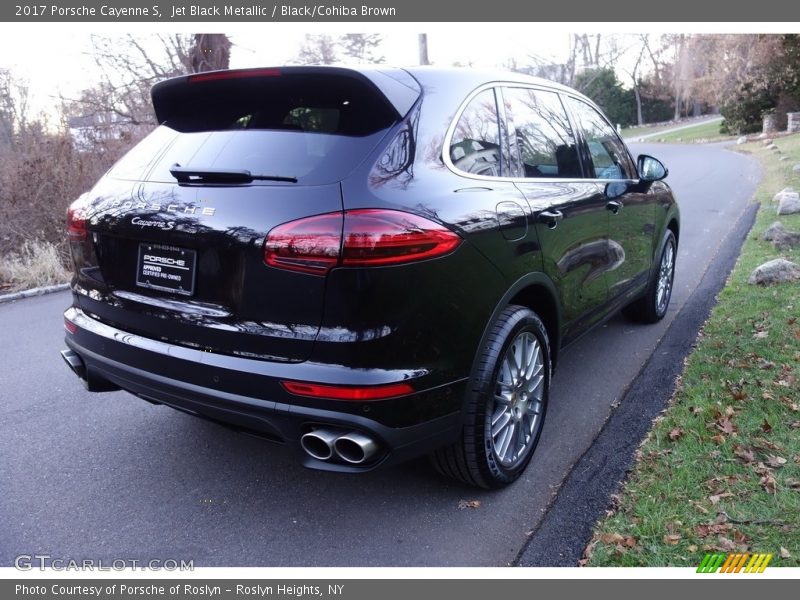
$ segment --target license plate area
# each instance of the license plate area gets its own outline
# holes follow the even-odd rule
[[[136,279],[137,286],[189,296],[194,294],[196,265],[196,251],[168,245],[149,243],[139,243]]]

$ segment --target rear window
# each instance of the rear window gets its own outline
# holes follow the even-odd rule
[[[367,82],[353,77],[315,74],[240,78],[192,82],[185,80],[169,87],[155,98],[156,111],[163,124],[117,164],[108,175],[121,179],[175,182],[169,171],[174,164],[190,169],[247,170],[254,175],[297,178],[298,183],[316,185],[338,181],[347,175],[375,146],[399,117],[382,93]]]

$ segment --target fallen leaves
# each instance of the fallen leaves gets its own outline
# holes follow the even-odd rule
[[[461,499],[458,503],[458,510],[472,509],[476,509],[480,507],[481,503],[479,500],[467,500]]]
[[[774,495],[777,493],[777,483],[775,477],[771,473],[767,473],[760,478],[759,483],[767,493]]]
[[[609,533],[603,534],[599,538],[602,543],[610,545],[617,545],[626,548],[632,548],[636,546],[637,541],[635,537],[631,536],[624,536],[617,533]]]
[[[769,421],[765,418],[762,423],[761,426],[762,431],[767,434],[772,432],[773,428]]]
[[[734,455],[745,464],[752,464],[755,460],[755,454],[752,449],[746,448],[740,445],[735,445],[733,449],[734,451]]]
[[[710,495],[708,498],[712,505],[716,505],[724,498],[734,497],[734,494],[729,492],[725,492],[723,493]]]
[[[677,545],[681,541],[682,537],[680,534],[668,534],[663,537],[664,543],[672,546]]]
[[[747,396],[746,392],[740,387],[734,386],[730,381],[726,381],[725,385],[733,399],[737,401],[743,401]]]
[[[734,423],[726,416],[722,418],[717,420],[715,424],[719,431],[726,435],[730,435],[735,434],[738,430]]]
[[[773,455],[769,455],[766,459],[766,463],[769,467],[774,468],[781,468],[787,463],[787,459],[782,457]]]
[[[784,547],[782,545],[780,548],[780,557],[783,559],[788,559],[792,557],[791,553]]]
[[[681,427],[676,427],[669,432],[668,436],[671,441],[676,441],[681,437],[683,436],[684,432],[684,431]]]
[[[719,548],[724,551],[729,552],[733,552],[739,550],[739,545],[732,540],[722,535],[719,535],[718,540]]]

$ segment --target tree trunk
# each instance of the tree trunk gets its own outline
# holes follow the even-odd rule
[[[190,50],[190,60],[192,72],[198,73],[207,71],[229,69],[231,43],[226,34],[195,34],[194,39],[194,43]]]
[[[642,103],[639,87],[635,85],[633,89],[635,97],[637,112],[637,124],[641,127],[643,124]]]
[[[684,56],[683,55],[685,35],[681,33],[678,38],[676,49],[674,65],[673,69],[675,101],[675,105],[674,120],[679,120],[681,116],[681,99],[682,93],[681,78],[683,67]]]
[[[426,33],[420,33],[419,36],[419,65],[430,65],[428,54],[428,42]]]

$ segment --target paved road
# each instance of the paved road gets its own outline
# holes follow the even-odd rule
[[[296,464],[286,450],[165,408],[152,406],[125,393],[87,394],[61,361],[62,311],[70,300],[65,292],[0,306],[0,398],[0,566],[10,566],[18,554],[44,553],[70,559],[193,559],[198,566],[501,566],[512,562],[541,517],[564,476],[592,442],[614,405],[651,353],[662,333],[699,281],[722,239],[742,212],[755,187],[759,170],[750,159],[715,146],[660,146],[633,145],[634,152],[649,152],[664,159],[672,171],[669,179],[681,201],[683,222],[675,291],[667,320],[655,326],[635,326],[618,317],[582,340],[565,355],[554,381],[554,390],[541,445],[523,479],[504,491],[482,492],[439,478],[422,460],[384,472],[351,476],[306,471]],[[458,510],[461,499],[481,501],[478,509]]]

